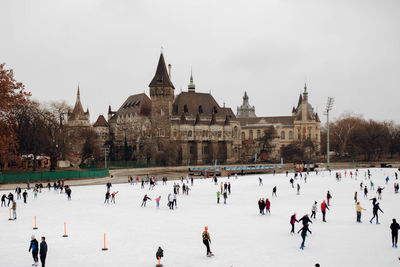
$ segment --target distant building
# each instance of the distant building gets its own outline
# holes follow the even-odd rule
[[[247,92],[245,92],[243,98],[243,102],[241,106],[239,107],[237,107],[237,118],[245,118],[256,117],[255,111],[255,107],[254,106],[250,106],[249,102],[249,98],[247,94]]]
[[[258,140],[264,136],[264,131],[272,126],[275,131],[276,135],[273,141],[274,148],[272,152],[269,156],[270,158],[279,159],[280,155],[280,148],[295,142],[300,142],[311,141],[314,147],[314,154],[318,154],[320,150],[321,135],[320,124],[320,120],[318,114],[314,112],[313,108],[308,101],[308,96],[307,87],[305,84],[303,94],[299,96],[299,100],[296,108],[293,107],[291,116],[256,117],[249,113],[245,116],[241,109],[238,108],[238,120],[240,121],[241,129],[241,138],[244,144],[251,144],[250,140],[254,140],[254,143],[256,144]],[[255,150],[247,151],[243,148],[241,158],[246,158],[247,159],[254,158],[254,152],[258,146],[255,145]],[[248,107],[248,98],[245,92],[243,107]],[[239,118],[239,110],[242,112]]]

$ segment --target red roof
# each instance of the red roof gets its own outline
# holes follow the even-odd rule
[[[103,115],[99,115],[99,116],[93,126],[96,127],[109,127],[109,125],[107,121],[106,120]]]

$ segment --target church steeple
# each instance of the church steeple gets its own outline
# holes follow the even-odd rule
[[[164,58],[163,53],[161,53],[160,56],[158,63],[158,64],[155,75],[149,85],[149,87],[172,87],[174,90],[174,86],[171,81],[169,77]]]
[[[192,72],[191,70],[190,82],[188,86],[188,91],[191,92],[195,92],[195,84],[193,82],[193,77]]]
[[[308,97],[307,86],[305,82],[304,86],[303,99],[305,102],[308,102]]]
[[[76,115],[80,115],[84,113],[84,112],[80,99],[80,90],[79,85],[78,83],[77,96],[76,102],[74,107],[73,112]]]

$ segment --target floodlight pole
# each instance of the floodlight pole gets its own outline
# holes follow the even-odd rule
[[[332,97],[328,97],[327,106],[326,106],[327,124],[327,168],[330,169],[330,156],[329,151],[330,153],[329,138],[330,134],[329,133],[329,113],[332,109],[333,104],[334,100],[334,98]]]

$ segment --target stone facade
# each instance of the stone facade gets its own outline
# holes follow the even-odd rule
[[[281,147],[288,145],[295,142],[304,142],[308,140],[313,143],[315,153],[319,154],[321,138],[320,120],[318,114],[314,112],[312,107],[308,100],[307,86],[305,84],[303,94],[299,96],[299,100],[296,108],[293,107],[291,116],[261,117],[244,117],[242,116],[238,118],[241,125],[241,139],[249,144],[249,140],[256,140],[264,136],[264,131],[272,126],[275,131],[275,137],[273,141],[273,149],[270,157],[274,159],[279,159]],[[249,155],[241,155],[242,158],[254,157],[254,153]]]

